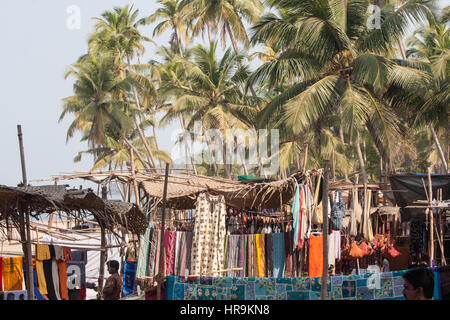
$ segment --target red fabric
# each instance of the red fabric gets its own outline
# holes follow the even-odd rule
[[[168,275],[174,275],[175,254],[176,240],[176,231],[174,231],[166,230],[165,235],[164,233],[165,263],[165,274]]]
[[[3,264],[2,257],[0,257],[0,291],[3,291],[2,274],[2,266]]]
[[[302,230],[302,219],[303,215],[302,213],[303,193],[302,194],[303,187],[300,187],[299,198],[299,204],[298,219],[299,223],[298,232],[298,239],[297,244],[296,246],[297,250],[301,250],[303,245],[303,240],[301,236]]]
[[[71,261],[72,259],[71,249],[67,247],[63,247],[63,253],[65,261]]]
[[[86,289],[85,284],[82,284],[81,287],[79,295],[80,300],[85,300],[86,296]]]
[[[309,277],[322,277],[323,267],[323,235],[317,236],[311,235],[309,242]]]

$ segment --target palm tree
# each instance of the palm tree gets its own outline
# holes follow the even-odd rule
[[[447,63],[450,58],[450,32],[445,20],[446,18],[444,14],[440,21],[437,16],[430,25],[422,27],[416,30],[413,36],[408,40],[408,44],[411,48],[407,52],[408,57],[413,60],[409,62],[424,74],[423,82],[404,90],[403,95],[399,95],[400,99],[395,97],[392,98],[398,102],[405,96],[410,99],[405,99],[404,103],[414,107],[412,114],[413,116],[414,124],[422,126],[427,125],[430,131],[432,140],[436,146],[442,165],[442,171],[447,174],[448,170],[447,160],[441,146],[438,136],[440,129],[444,130],[445,136],[448,136],[448,121],[449,115],[448,110],[450,91],[448,82],[450,71],[450,64]],[[397,89],[391,94],[398,94]]]
[[[60,117],[60,121],[69,113],[73,113],[75,118],[69,127],[67,135],[67,139],[71,138],[76,130],[88,132],[87,140],[89,145],[94,148],[103,144],[106,137],[106,131],[109,125],[136,154],[143,165],[147,168],[147,164],[143,159],[140,153],[128,139],[125,132],[130,130],[132,126],[129,117],[124,111],[124,102],[116,98],[120,93],[130,89],[130,82],[128,77],[124,79],[114,73],[114,57],[105,55],[97,58],[92,56],[85,57],[82,62],[75,63],[72,67],[66,74],[65,79],[72,75],[75,79],[74,88],[74,95],[63,99],[63,111]]]
[[[253,125],[248,119],[254,118],[258,110],[255,102],[257,98],[244,96],[240,89],[245,77],[242,69],[238,67],[241,57],[233,53],[228,49],[219,61],[216,56],[217,42],[211,42],[209,49],[199,45],[191,50],[193,61],[178,56],[174,56],[174,63],[184,64],[192,89],[183,83],[164,83],[164,90],[173,95],[176,99],[161,121],[163,123],[181,115],[190,117],[186,129],[192,129],[196,121],[202,120],[203,130],[218,129],[223,133],[228,129],[245,129]],[[227,146],[222,140],[222,154],[225,167],[225,175],[229,178],[232,170],[227,165],[225,147]]]
[[[122,8],[116,7],[111,11],[106,11],[102,14],[102,18],[96,18],[97,22],[95,26],[95,32],[90,36],[89,43],[89,49],[92,54],[109,54],[114,55],[115,59],[116,67],[123,77],[128,76],[133,83],[132,90],[134,98],[134,102],[138,108],[131,109],[131,117],[139,133],[139,135],[145,147],[151,163],[154,168],[155,164],[150,146],[146,142],[145,135],[137,120],[136,114],[143,111],[141,107],[138,93],[139,89],[155,91],[152,83],[135,71],[131,64],[131,60],[136,54],[138,57],[143,54],[145,50],[142,41],[153,41],[144,36],[139,32],[138,28],[146,23],[144,18],[138,19],[139,12],[128,5]]]
[[[293,129],[294,134],[299,133],[308,128],[315,128],[317,145],[321,145],[324,127],[336,130],[330,126],[330,116],[341,110],[342,117],[340,125],[356,148],[364,182],[368,181],[359,141],[361,130],[367,128],[385,161],[389,161],[389,150],[393,148],[392,137],[399,138],[401,133],[398,118],[395,113],[383,99],[383,94],[391,83],[405,86],[411,81],[415,81],[419,75],[415,70],[399,65],[392,59],[397,41],[405,34],[409,20],[422,21],[429,12],[428,7],[410,0],[397,10],[390,5],[383,7],[381,13],[382,21],[379,29],[369,29],[366,23],[368,18],[367,9],[371,2],[363,0],[336,1],[332,0],[303,1],[285,0],[272,0],[268,2],[280,12],[279,16],[273,13],[265,14],[252,29],[251,43],[261,42],[282,50],[277,60],[266,63],[266,70],[258,75],[262,81],[266,78],[278,81],[285,72],[288,74],[289,88],[270,102],[265,109],[261,117],[261,124],[265,126],[275,113],[279,115],[278,126],[287,125]]]
[[[220,32],[221,43],[225,47],[227,34],[230,39],[233,47],[236,54],[238,54],[238,42],[244,43],[245,48],[249,48],[249,41],[244,23],[245,20],[252,24],[260,15],[264,8],[260,0],[249,0],[245,1],[227,0],[217,0],[213,1],[207,0],[191,0],[185,7],[188,17],[194,22],[192,29],[194,37],[201,32],[205,33],[205,28],[208,33],[208,40],[211,41],[211,33]]]

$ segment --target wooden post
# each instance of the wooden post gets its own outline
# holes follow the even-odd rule
[[[130,148],[131,164],[132,177],[134,186],[134,190],[136,201],[137,206],[140,207],[140,204],[139,193],[136,178],[135,173],[134,158],[133,149]]]
[[[328,300],[327,284],[328,278],[328,218],[328,181],[329,159],[324,161],[323,186],[322,202],[323,210],[323,270],[322,277],[321,296],[321,300]]]
[[[101,241],[100,262],[99,270],[98,287],[98,300],[102,300],[103,298],[103,293],[102,295],[104,280],[104,268],[106,261],[106,231],[102,221],[98,221],[100,226],[101,234]],[[102,199],[106,200],[107,198],[107,193],[106,186],[102,186]]]
[[[164,249],[165,217],[166,203],[167,191],[168,179],[169,167],[169,163],[166,163],[165,174],[164,186],[163,193],[162,208],[161,227],[160,246],[159,250],[160,252],[158,266],[159,275],[157,278],[157,300],[161,300],[161,286],[163,282],[165,277],[164,254]]]
[[[434,254],[434,216],[432,208],[428,209],[430,214],[430,249],[429,266],[433,268]],[[428,170],[428,184],[429,190],[428,197],[429,195],[428,202],[428,203],[431,208],[432,204],[432,198],[433,200],[432,191],[431,171],[431,167],[429,167]]]
[[[27,282],[28,300],[34,300],[34,281],[33,276],[32,253],[31,243],[30,228],[30,216],[29,208],[21,208],[21,214],[25,216],[25,222],[22,226],[26,229],[26,238],[21,239],[22,241],[26,241],[26,245],[24,247],[24,253],[26,261],[27,276],[26,278]],[[17,125],[18,131],[18,135],[20,151],[22,172],[23,182],[24,187],[28,186],[27,180],[25,162],[23,142],[21,125]],[[20,235],[25,237],[25,231]]]

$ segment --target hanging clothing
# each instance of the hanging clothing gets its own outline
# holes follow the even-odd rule
[[[314,198],[313,203],[314,204],[312,214],[312,223],[315,224],[322,224],[323,222],[322,204],[321,201],[322,201],[321,197],[322,193],[321,188],[321,176],[320,174],[317,178],[316,186],[314,194]]]
[[[352,193],[352,204],[351,208],[350,229],[350,235],[354,237],[356,237],[358,233],[357,218],[357,217],[360,213],[361,207],[359,204],[358,199],[358,190],[353,188]]]
[[[3,291],[17,291],[23,289],[23,268],[22,257],[4,257],[2,260],[2,267],[3,287]]]
[[[64,260],[64,258],[63,247],[56,245],[54,246],[55,252],[55,259],[58,260]]]
[[[362,221],[361,228],[361,232],[363,239],[370,242],[373,241],[374,236],[373,235],[372,225],[370,217],[371,200],[372,196],[372,192],[371,190],[367,190],[365,195],[364,196],[364,207]]]
[[[302,185],[297,185],[292,206],[293,225],[294,233],[293,245],[295,249],[301,241],[301,220],[302,216],[301,212],[300,195],[300,190]]]
[[[164,238],[165,260],[165,275],[174,275],[175,255],[176,235],[177,231],[166,230],[165,233]]]
[[[2,274],[3,261],[2,259],[4,258],[0,257],[0,291],[3,291],[3,287]]]
[[[335,234],[333,231],[332,233],[328,235],[327,241],[328,245],[328,265],[331,266],[331,265],[335,266],[336,254],[335,245],[336,243],[335,238]]]
[[[59,272],[58,265],[56,259],[53,259],[51,260],[52,264],[52,273],[53,281],[55,292],[56,298],[57,300],[61,300],[60,291],[60,287]]]
[[[48,294],[45,276],[44,271],[43,261],[41,260],[36,260],[36,274],[37,272],[39,290],[42,295],[46,295]]]
[[[264,237],[265,245],[265,256],[266,268],[266,272],[265,276],[269,277],[273,277],[273,264],[272,249],[273,245],[272,244],[272,238],[273,240],[272,234],[267,233]]]
[[[273,269],[273,277],[278,278],[284,277],[285,275],[286,259],[285,250],[284,237],[284,233],[272,233],[272,247]]]
[[[125,261],[124,266],[123,280],[122,289],[123,296],[131,295],[134,291],[134,281],[136,277],[136,273],[137,263],[134,261]]]
[[[226,210],[225,201],[223,195],[213,196],[206,193],[202,193],[197,197],[195,216],[195,223],[191,263],[192,265],[192,273],[195,275],[202,275],[219,276],[218,270],[222,269],[224,262],[224,240],[226,232],[226,223],[225,225]]]
[[[309,241],[309,277],[322,277],[323,259],[323,236],[311,235]]]
[[[285,270],[285,277],[292,277],[293,275],[293,263],[292,259],[293,251],[293,242],[292,240],[294,236],[293,231],[289,231],[289,232],[282,233],[284,234],[285,256],[286,267]]]
[[[139,251],[137,268],[136,275],[137,278],[142,278],[148,275],[146,271],[148,264],[150,241],[151,234],[153,230],[154,223],[150,221],[149,225],[146,230],[145,234],[140,236],[140,240]]]
[[[335,251],[335,259],[339,261],[341,258],[341,231],[333,231],[335,243],[334,245]]]
[[[36,256],[37,260],[47,260],[51,259],[50,252],[50,248],[48,244],[36,244]]]
[[[60,296],[62,300],[69,300],[67,282],[67,262],[65,261],[58,261],[57,264],[58,264],[59,278],[59,288]]]
[[[338,190],[336,190],[333,196],[333,200],[331,214],[331,226],[332,230],[342,230],[343,226],[343,225],[342,221],[345,216],[345,208],[342,199],[342,192],[339,188]]]
[[[310,235],[311,231],[312,219],[312,210],[314,202],[314,199],[309,185],[306,185],[305,188],[306,191],[305,195],[305,199],[307,211],[306,216],[306,226],[305,239],[308,239]]]

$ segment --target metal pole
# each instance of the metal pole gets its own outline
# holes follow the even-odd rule
[[[26,252],[24,252],[26,260],[27,275],[28,299],[30,300],[34,300],[34,281],[33,276],[32,253],[31,243],[30,228],[30,219],[29,214],[30,216],[29,208],[25,209],[21,209],[23,210],[22,214],[25,216],[26,230],[26,239],[21,239],[26,241]],[[20,151],[22,172],[23,182],[24,187],[28,186],[27,180],[25,162],[23,142],[21,125],[17,125],[18,131],[18,135]]]
[[[328,181],[329,159],[324,161],[323,186],[322,202],[323,210],[323,271],[322,275],[321,296],[321,300],[328,300],[327,284],[328,278]]]
[[[165,217],[166,204],[167,192],[168,179],[169,167],[169,163],[166,163],[165,175],[162,206],[161,229],[160,243],[160,247],[159,249],[160,253],[158,265],[159,275],[157,278],[157,300],[160,300],[161,296],[161,285],[163,281],[165,273],[164,262],[163,257],[164,259],[164,249]]]

